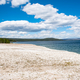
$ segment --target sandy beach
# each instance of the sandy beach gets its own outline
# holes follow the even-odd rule
[[[57,50],[47,49],[49,48],[34,45],[30,44],[0,44],[0,80],[80,80],[80,54],[79,54],[72,52]]]

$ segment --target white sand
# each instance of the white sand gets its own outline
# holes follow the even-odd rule
[[[54,50],[43,47],[30,44],[0,44],[0,80],[80,80],[80,55],[76,53],[66,51]]]

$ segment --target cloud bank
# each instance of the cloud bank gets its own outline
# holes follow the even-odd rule
[[[38,23],[31,23],[25,20],[15,21],[5,21],[0,23],[0,29],[4,30],[17,31],[22,31],[26,32],[24,31],[33,32],[31,31],[35,32],[33,31],[37,32],[35,31],[47,30],[56,29],[60,27],[66,27],[71,26],[71,28],[69,28],[69,30],[80,31],[80,18],[79,20],[76,16],[68,15],[70,16],[63,14],[65,13],[60,13],[60,15],[57,11],[59,10],[53,7],[53,6],[49,4],[50,5],[42,5],[37,3],[35,4],[30,5],[32,4],[30,3],[27,4],[27,5],[23,7],[22,11],[26,12],[28,15],[34,15],[35,17],[33,18],[38,18],[36,19],[40,18],[44,20],[45,21],[42,21]]]
[[[60,15],[57,11],[59,10],[53,7],[53,6],[49,4],[50,5],[45,5],[45,6],[37,3],[35,4],[30,5],[32,4],[30,3],[28,3],[25,7],[24,5],[23,11],[30,15],[34,15],[35,17],[33,18],[38,18],[36,19],[40,18],[46,21],[43,22],[46,24],[52,24],[56,26],[71,26],[77,19],[77,17],[75,16],[70,15],[68,16],[63,13],[60,13]]]
[[[61,36],[61,38],[66,38],[74,36],[73,37],[77,36],[75,37],[80,37],[79,35],[80,31],[80,19],[78,19],[78,17],[70,15],[67,15],[63,13],[58,13],[59,10],[56,8],[55,8],[51,5],[50,4],[46,5],[42,5],[38,3],[33,4],[29,3],[29,2],[29,0],[12,0],[11,3],[13,7],[16,7],[23,4],[25,4],[27,5],[23,7],[22,10],[22,11],[26,12],[26,14],[30,15],[34,15],[35,20],[36,19],[40,19],[38,18],[42,19],[42,21],[38,23],[32,23],[28,21],[24,20],[12,21],[5,21],[0,23],[0,30],[5,31],[9,33],[13,34],[12,36],[11,34],[12,38],[14,35],[14,33],[18,36],[16,37],[20,37],[20,35],[23,37],[29,38],[27,37],[34,38],[34,37],[37,38],[51,37],[55,37],[59,38],[57,37]],[[54,29],[58,29],[60,27],[71,27],[66,29],[74,31],[74,33],[69,33],[65,31],[63,31],[58,34],[53,33],[52,30]],[[0,5],[3,4],[7,3],[6,2],[5,0],[1,0],[0,3]],[[28,33],[27,35],[27,32],[39,32],[38,34],[34,33],[36,34],[30,34]],[[21,35],[26,34],[23,36]],[[26,4],[27,2],[28,2],[28,4]]]
[[[31,23],[27,21],[22,20],[20,21],[5,21],[0,23],[0,28],[1,30],[14,31],[20,31],[27,32],[25,31],[30,32],[35,32],[43,30],[45,30],[49,29],[48,23],[46,26],[44,23],[40,22],[41,23]]]

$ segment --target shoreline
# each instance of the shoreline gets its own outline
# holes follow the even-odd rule
[[[11,43],[9,44],[0,44],[0,80],[2,79],[5,80],[5,79],[8,80],[37,80],[41,79],[46,80],[69,80],[67,79],[74,80],[79,80],[80,78],[80,54],[79,54],[72,52],[60,50],[56,50],[47,48],[42,46],[38,46],[33,44],[15,44]]]
[[[73,46],[70,45],[68,49],[67,46],[65,47],[65,45],[63,45],[64,47],[60,46],[58,47],[58,46],[57,47],[55,45],[53,46],[52,45],[50,46],[50,45],[44,45],[44,42],[43,45],[40,45],[40,44],[35,44],[35,43],[32,43],[32,45],[36,45],[36,46],[42,46],[42,47],[46,47],[47,48],[55,50],[68,51],[68,52],[73,52],[78,54],[80,54],[79,46],[77,46],[77,47],[73,45]],[[13,44],[29,44],[29,43],[13,43]],[[31,44],[31,43],[30,44]],[[73,46],[74,46],[74,47]],[[60,48],[61,47],[61,48]],[[72,48],[71,48],[72,47]],[[75,47],[76,47],[76,48]]]
[[[63,51],[64,51],[76,54],[80,55],[79,53],[71,51],[66,50],[62,50],[50,48],[45,46],[42,46],[34,44],[19,44],[20,45],[32,45],[45,48],[52,50]],[[17,44],[19,43],[9,43],[12,44]],[[4,44],[5,44],[5,43],[4,42]]]

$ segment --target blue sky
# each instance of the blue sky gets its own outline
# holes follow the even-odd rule
[[[0,0],[0,37],[13,38],[61,38],[59,39],[66,38],[80,38],[80,9],[79,11],[80,5],[80,0]]]

